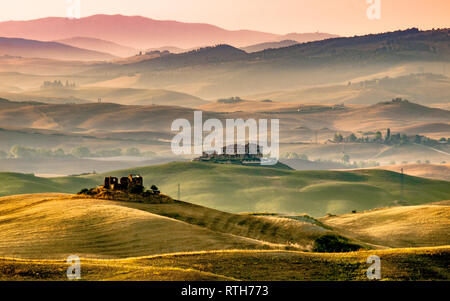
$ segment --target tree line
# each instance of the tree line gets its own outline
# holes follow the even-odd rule
[[[387,129],[385,136],[380,130],[374,133],[366,133],[359,137],[358,137],[353,133],[344,137],[341,133],[336,133],[333,139],[333,142],[338,143],[374,143],[390,145],[420,144],[435,147],[444,144],[450,144],[450,138],[446,138],[444,137],[438,140],[434,139],[421,135],[416,135],[408,136],[407,134],[395,133],[397,134],[392,134],[390,129]]]
[[[142,151],[137,148],[133,147],[125,149],[118,148],[110,149],[103,149],[92,151],[87,147],[83,146],[75,147],[69,151],[65,151],[61,148],[54,150],[49,149],[28,147],[20,145],[15,145],[8,151],[0,150],[0,159],[13,158],[84,158],[93,158],[97,157],[102,158],[123,156],[142,157],[152,157],[156,156],[156,153],[149,151]]]

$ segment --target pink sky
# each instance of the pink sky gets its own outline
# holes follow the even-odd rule
[[[416,27],[423,29],[450,27],[450,0],[381,0],[381,20],[369,20],[365,12],[369,6],[365,0],[81,0],[81,17],[100,14],[142,15],[153,19],[208,23],[228,29],[249,29],[277,33],[302,32],[313,32],[318,31],[346,35],[371,33]],[[26,20],[58,15],[65,18],[69,0],[14,0],[14,1],[0,1],[0,21],[13,20]]]

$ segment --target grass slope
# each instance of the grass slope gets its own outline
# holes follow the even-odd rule
[[[105,258],[121,258],[166,253],[211,250],[238,249],[274,249],[311,250],[315,239],[324,234],[333,233],[320,225],[284,218],[231,214],[183,202],[176,202],[168,204],[149,204],[113,201],[63,194],[48,193],[20,195],[0,198],[0,256],[8,256],[18,258],[36,258],[40,259],[66,257],[73,253],[84,257]]]
[[[405,206],[400,207],[386,208],[354,214],[347,214],[340,216],[333,216],[319,219],[324,223],[345,236],[364,241],[369,243],[380,244],[390,247],[416,247],[429,246],[450,245],[450,237],[449,233],[450,225],[450,206],[444,203],[440,206],[438,202],[437,205]]]
[[[190,162],[178,162],[161,165],[123,170],[98,175],[79,177],[67,177],[48,179],[42,179],[29,176],[24,179],[22,174],[0,174],[1,183],[9,183],[0,190],[1,195],[11,195],[24,193],[57,192],[74,193],[85,187],[93,187],[101,184],[105,175],[122,176],[131,173],[142,174],[146,187],[155,184],[165,193],[174,197],[177,193],[177,184],[181,183],[181,199],[184,201],[229,212],[248,212],[307,213],[313,216],[323,216],[328,213],[341,214],[355,210],[360,211],[397,205],[416,205],[450,199],[450,185],[446,182],[404,175],[403,198],[401,194],[401,174],[382,170],[330,171],[299,171],[265,168]]]
[[[85,257],[106,258],[121,258],[133,256],[178,252],[224,249],[262,249],[274,247],[267,243],[253,239],[225,233],[212,231],[206,228],[169,218],[146,211],[125,206],[126,202],[116,202],[57,194],[35,194],[0,198],[0,255],[18,258],[37,258],[41,259],[66,257],[72,254],[78,254]]]
[[[255,281],[278,280],[283,281],[330,280],[367,280],[365,273],[369,266],[365,260],[371,255],[376,255],[381,258],[382,266],[381,275],[383,280],[449,280],[448,259],[450,246],[437,248],[399,249],[376,251],[364,251],[342,254],[323,254],[281,251],[223,251],[171,254],[149,257],[133,258],[118,260],[103,260],[81,259],[81,279],[86,281],[95,280],[151,280],[155,281],[164,280],[176,281],[209,280],[242,280]],[[69,265],[62,260],[36,261],[1,258],[0,263],[0,280],[67,280],[66,271]]]

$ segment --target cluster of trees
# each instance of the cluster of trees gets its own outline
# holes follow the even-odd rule
[[[123,150],[119,148],[109,149],[98,150],[92,153],[89,148],[82,146],[72,149],[71,154],[76,157],[80,158],[91,157],[116,157],[121,156],[144,157],[152,157],[156,156],[156,153],[149,151],[142,152],[137,148],[133,147]]]
[[[40,148],[35,148],[18,145],[14,145],[8,153],[0,149],[0,159],[11,158],[63,158],[74,157],[78,158],[97,157],[104,157],[102,158],[121,156],[146,157],[152,157],[156,156],[156,153],[150,151],[142,152],[137,148],[133,147],[123,150],[119,148],[98,150],[92,153],[88,147],[81,146],[74,148],[69,152],[65,152],[63,149],[51,150]]]
[[[299,154],[295,152],[287,152],[281,155],[283,156],[280,157],[287,159],[294,159],[309,160],[308,156],[305,154]]]
[[[408,135],[399,133],[395,134],[391,134],[391,130],[389,128],[384,136],[383,136],[382,132],[378,131],[374,133],[367,133],[359,138],[353,133],[345,137],[341,133],[336,133],[333,139],[334,142],[339,143],[381,143],[389,145],[397,145],[412,144],[412,143],[425,145],[430,146],[436,146],[442,144],[450,144],[450,138],[442,138],[438,140],[432,139],[428,137],[421,135],[408,136]]]
[[[217,103],[229,104],[233,104],[243,102],[243,100],[241,98],[236,96],[237,97],[232,97],[224,99],[219,99],[218,98]]]
[[[65,151],[61,149],[53,150],[49,150],[38,148],[34,148],[17,145],[14,146],[10,148],[9,154],[3,151],[3,158],[51,158],[60,157],[58,158],[66,157]]]
[[[342,164],[349,168],[360,168],[375,167],[380,166],[379,162],[373,161],[363,161],[357,162],[355,161],[351,162],[351,160],[350,155],[346,154],[345,154],[337,161],[329,160],[317,159],[310,162],[325,163],[337,163]],[[305,154],[301,154],[294,152],[287,152],[281,155],[281,157],[285,159],[298,159],[310,161],[307,155]]]
[[[41,84],[41,88],[75,88],[77,84],[73,83],[72,83],[67,80],[66,81],[64,85],[60,80],[54,80],[53,82],[51,81],[44,81],[42,85]]]

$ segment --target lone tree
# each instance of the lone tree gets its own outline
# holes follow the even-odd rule
[[[344,138],[343,138],[342,134],[336,133],[334,137],[334,142],[339,142],[337,143],[343,142]]]
[[[156,185],[152,185],[151,188],[151,189],[154,194],[160,194],[160,190],[159,189]]]

